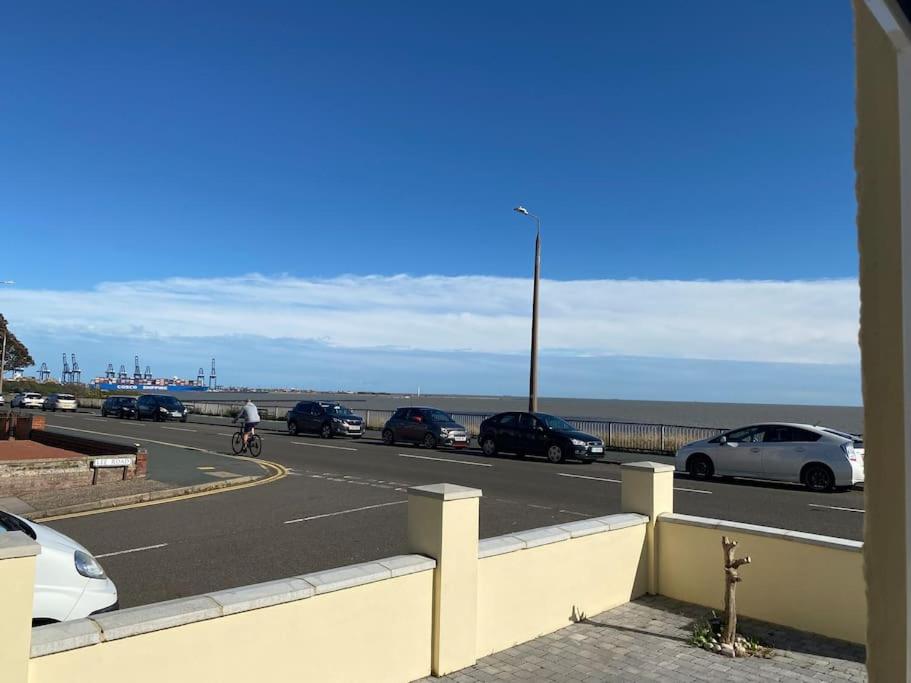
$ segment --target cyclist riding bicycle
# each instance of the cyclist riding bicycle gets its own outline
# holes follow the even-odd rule
[[[254,427],[261,422],[257,407],[249,398],[234,422],[241,421],[243,428],[243,443],[244,449],[246,449],[250,435],[254,433]]]

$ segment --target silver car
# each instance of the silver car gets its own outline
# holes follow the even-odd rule
[[[709,479],[714,475],[751,478],[800,483],[815,491],[828,491],[838,487],[849,487],[864,482],[864,455],[863,442],[860,437],[824,427],[789,423],[768,423],[744,427],[711,438],[690,443],[677,451],[675,462],[677,472],[685,472],[695,478]]]

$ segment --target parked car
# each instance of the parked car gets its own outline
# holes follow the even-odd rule
[[[428,448],[435,448],[439,446],[446,446],[456,448],[466,448],[469,440],[466,428],[455,421],[447,412],[431,407],[409,407],[399,408],[385,424],[382,431],[382,439],[385,444],[392,445],[398,442],[418,443]]]
[[[286,415],[286,421],[289,434],[294,435],[303,432],[319,433],[323,438],[330,438],[334,436],[349,436],[353,438],[361,438],[365,430],[364,420],[346,407],[336,402],[322,401],[299,401]]]
[[[500,452],[510,452],[520,456],[531,455],[544,456],[552,463],[559,463],[570,457],[587,463],[604,458],[604,445],[602,440],[595,436],[582,432],[561,418],[543,413],[515,412],[504,412],[485,419],[481,424],[479,432],[479,443],[485,455],[492,456]]]
[[[20,531],[28,535],[41,546],[41,551],[36,558],[35,569],[35,584],[33,600],[33,625],[84,618],[90,615],[118,609],[118,596],[116,586],[106,575],[100,564],[85,548],[68,537],[44,525],[24,519],[11,513],[0,511],[0,533]]]
[[[185,406],[179,400],[172,396],[166,395],[147,394],[139,397],[136,402],[136,411],[135,416],[137,420],[148,419],[158,421],[179,420],[186,423],[188,411]]]
[[[53,393],[44,398],[42,404],[42,410],[49,410],[56,411],[58,410],[76,412],[77,406],[77,402],[75,396],[70,394],[61,394]]]
[[[136,417],[137,411],[137,398],[130,396],[111,396],[105,399],[101,409],[101,416],[106,417],[110,415],[122,418],[132,418]]]
[[[793,423],[768,423],[743,427],[714,437],[690,443],[678,450],[676,456],[676,471],[686,473],[695,478],[708,479],[715,475],[763,479],[799,483],[814,491],[828,491],[838,487],[848,487],[864,482],[864,450],[862,438],[829,428]]]
[[[43,397],[40,393],[30,392],[22,392],[15,395],[11,403],[11,408],[40,408],[43,404]]]

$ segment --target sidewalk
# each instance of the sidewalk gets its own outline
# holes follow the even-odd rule
[[[769,659],[756,657],[730,659],[688,645],[694,621],[706,616],[705,608],[657,596],[646,596],[555,632],[482,659],[477,664],[445,677],[421,679],[428,683],[441,680],[462,683],[497,681],[582,681],[588,683],[612,681],[802,681],[866,681],[865,649],[861,646],[746,619],[739,619],[740,632],[774,648],[774,655]]]
[[[143,443],[148,452],[147,478],[23,494],[16,497],[0,497],[0,508],[36,520],[51,516],[130,504],[237,485],[266,477],[273,473],[272,469],[254,461],[200,450],[149,443]],[[127,441],[132,439],[111,436],[104,439]]]

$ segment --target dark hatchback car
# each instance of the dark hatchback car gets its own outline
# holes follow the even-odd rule
[[[309,432],[318,433],[324,438],[330,438],[334,436],[349,436],[353,438],[360,438],[363,434],[365,428],[363,419],[341,404],[328,401],[301,401],[295,405],[293,409],[287,413],[286,417],[288,432],[292,435],[296,435],[301,432]]]
[[[149,419],[157,421],[179,420],[183,423],[187,421],[188,410],[179,400],[172,396],[162,395],[141,395],[137,401],[136,420]]]
[[[398,408],[393,415],[385,424],[382,433],[382,439],[385,444],[392,445],[398,442],[420,443],[429,449],[439,446],[446,446],[456,448],[463,448],[468,446],[468,435],[464,426],[455,422],[449,414],[439,409],[428,407]]]
[[[130,419],[136,417],[137,405],[137,398],[130,396],[112,396],[105,399],[101,409],[101,417],[113,416]]]
[[[529,455],[545,456],[550,462],[559,463],[571,457],[587,463],[604,458],[604,445],[602,440],[592,435],[581,432],[563,419],[543,413],[505,412],[493,416],[482,421],[479,432],[479,444],[485,455],[493,456],[500,452],[509,452],[520,456]]]

